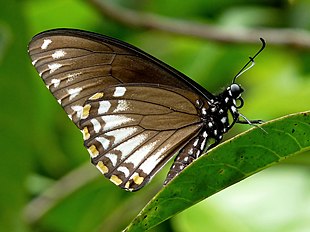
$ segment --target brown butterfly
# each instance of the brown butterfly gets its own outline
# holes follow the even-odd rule
[[[262,47],[250,60],[235,77],[231,85],[218,95],[213,95],[201,86],[183,74],[152,56],[131,45],[113,38],[85,31],[69,29],[57,29],[40,33],[33,38],[29,45],[29,52],[32,62],[47,87],[83,134],[84,144],[90,154],[92,163],[108,178],[115,184],[129,191],[135,191],[142,187],[178,152],[177,156],[166,178],[165,185],[195,159],[202,155],[205,151],[217,145],[222,139],[223,135],[236,123],[260,123],[260,121],[249,121],[237,110],[244,105],[240,94],[244,91],[235,81],[250,63],[254,65],[254,58],[265,48],[265,43],[262,38]],[[229,122],[229,114],[232,120]],[[241,116],[244,120],[238,120]]]

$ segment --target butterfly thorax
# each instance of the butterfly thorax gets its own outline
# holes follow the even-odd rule
[[[216,96],[212,99],[208,100],[202,108],[201,106],[201,117],[204,124],[204,129],[210,136],[216,140],[220,141],[225,133],[229,130],[238,119],[239,115],[238,109],[242,107],[243,103],[241,96],[243,89],[237,84],[233,84],[226,88],[223,92]],[[240,100],[241,104],[238,106],[236,102]],[[229,120],[229,113],[232,116]]]

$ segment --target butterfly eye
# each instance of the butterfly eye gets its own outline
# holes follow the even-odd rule
[[[241,87],[241,86],[235,83],[233,83],[230,87],[230,89],[232,96],[234,99],[238,99],[243,91],[244,91]]]

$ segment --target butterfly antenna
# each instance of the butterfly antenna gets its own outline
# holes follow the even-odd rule
[[[262,46],[258,52],[252,57],[249,57],[250,60],[245,64],[241,70],[237,73],[233,79],[232,83],[235,83],[236,79],[245,72],[254,66],[255,64],[254,60],[258,55],[260,53],[263,51],[266,45],[266,43],[264,39],[262,38],[260,38],[261,42],[262,42]],[[247,67],[250,63],[251,65],[248,67]]]

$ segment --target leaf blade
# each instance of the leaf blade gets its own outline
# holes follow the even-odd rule
[[[205,155],[195,161],[164,188],[150,201],[125,230],[126,231],[144,231],[153,227],[165,220],[221,190],[287,158],[299,153],[310,150],[310,111],[285,116],[261,125],[267,133],[262,132],[259,128],[253,128],[223,143],[211,150]]]

